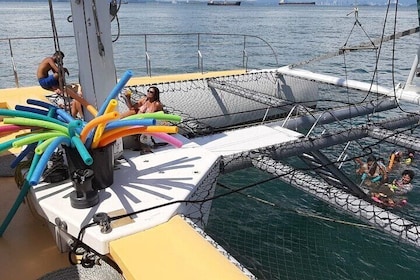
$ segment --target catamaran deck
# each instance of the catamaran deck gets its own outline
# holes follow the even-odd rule
[[[217,274],[209,273],[205,275],[240,275],[244,276],[244,270],[238,274],[237,267],[217,250],[211,252],[204,243],[210,244],[202,238],[197,238],[196,232],[181,219],[177,219],[178,214],[183,214],[187,209],[186,205],[175,201],[187,200],[198,187],[209,171],[216,164],[221,156],[284,142],[301,137],[299,133],[276,126],[263,125],[232,131],[228,131],[205,137],[197,138],[191,141],[179,135],[175,136],[185,144],[179,150],[168,145],[157,149],[151,154],[140,156],[137,151],[124,150],[124,157],[116,166],[114,173],[114,184],[108,188],[100,191],[100,202],[96,206],[86,209],[76,209],[71,206],[69,195],[74,189],[70,181],[57,184],[40,184],[30,189],[31,196],[38,202],[37,211],[54,225],[58,219],[67,224],[67,232],[73,236],[77,237],[81,228],[91,222],[95,213],[104,212],[113,216],[156,207],[158,208],[134,215],[112,224],[112,232],[105,234],[101,233],[99,226],[89,227],[83,237],[83,241],[101,254],[111,254],[123,268],[125,276],[136,278],[135,266],[129,264],[124,256],[126,250],[118,244],[127,244],[124,240],[132,239],[145,240],[154,239],[153,244],[164,244],[162,238],[166,236],[174,236],[175,228],[183,227],[184,236],[178,237],[185,241],[171,248],[172,254],[167,253],[165,262],[177,267],[177,271],[190,269],[192,260],[183,264],[179,260],[178,252],[198,255],[197,248],[207,248],[199,253],[204,257],[216,260],[223,256],[224,262],[217,261],[211,270]],[[27,98],[37,98],[46,101],[45,95],[49,93],[37,87],[0,90],[7,101],[2,108],[12,108],[17,104],[24,104]],[[243,70],[173,76],[173,81],[179,81],[186,79],[245,73]],[[157,77],[133,78],[129,84],[151,84],[167,80],[167,76]],[[194,268],[208,270],[207,264],[194,259]],[[132,251],[152,256],[153,249],[140,248]],[[190,253],[183,245],[187,240],[192,244]],[[13,151],[9,156],[17,155],[20,151]],[[164,207],[157,207],[171,202],[175,203]],[[62,260],[55,268],[63,266]],[[160,234],[150,234],[152,233],[159,230]],[[214,259],[214,252],[219,256]],[[113,248],[110,253],[110,242]],[[146,272],[143,268],[141,276]],[[11,256],[10,250],[6,255]],[[9,243],[3,240],[4,245]],[[149,271],[152,276],[154,271]]]
[[[260,148],[282,143],[303,137],[303,134],[282,127],[278,125],[272,125],[268,124],[266,125],[262,125],[235,130],[228,131],[204,137],[194,138],[193,141],[202,147],[221,156],[225,156],[254,149]]]
[[[182,148],[165,147],[150,154],[140,156],[137,151],[124,150],[124,157],[116,167],[114,174],[114,184],[108,188],[99,192],[100,203],[91,208],[83,209],[76,209],[71,206],[69,195],[73,190],[71,181],[61,184],[40,184],[32,188],[31,193],[38,202],[44,214],[51,223],[55,223],[57,218],[66,222],[69,233],[73,236],[77,236],[81,228],[90,222],[94,214],[100,212],[111,213],[129,213],[152,208],[156,208],[135,215],[130,222],[115,228],[110,233],[101,234],[98,226],[87,229],[84,235],[83,241],[99,253],[104,254],[109,253],[109,242],[148,229],[165,222],[175,215],[183,214],[184,208],[182,203],[176,203],[162,207],[157,207],[172,202],[187,200],[196,189],[220,156],[292,140],[298,138],[301,134],[279,127],[270,127],[263,125],[233,131],[229,131],[210,136],[197,139],[192,142],[178,134],[177,138],[184,143]]]
[[[95,213],[104,212],[112,216],[154,208],[153,209],[125,218],[119,223],[112,224],[112,231],[108,233],[101,233],[101,228],[97,225],[87,228],[83,237],[83,242],[101,254],[110,254],[110,244],[115,241],[120,240],[112,246],[111,256],[117,259],[125,271],[125,275],[133,275],[134,280],[139,276],[144,275],[145,271],[136,272],[135,265],[127,263],[125,239],[135,239],[142,244],[144,240],[155,239],[150,243],[161,244],[167,236],[174,236],[178,234],[174,227],[180,227],[180,221],[167,223],[173,217],[184,213],[187,209],[183,203],[177,201],[187,200],[196,190],[220,156],[266,146],[299,138],[301,134],[276,126],[261,125],[232,131],[228,131],[210,136],[194,139],[194,143],[180,135],[175,136],[184,143],[180,149],[167,146],[154,150],[153,154],[139,155],[139,151],[124,150],[124,154],[114,173],[114,184],[99,192],[100,202],[91,208],[83,209],[76,209],[71,206],[69,195],[74,189],[70,181],[60,184],[50,184],[42,183],[32,188],[30,192],[39,205],[39,210],[52,224],[56,224],[58,218],[67,225],[67,232],[76,238],[81,228],[91,222]],[[165,262],[182,266],[177,256],[181,252],[185,252],[184,241],[175,246],[172,241],[171,251],[179,253],[167,255]],[[147,248],[140,245],[135,251],[147,255],[157,248]],[[148,234],[150,230],[154,232],[159,230],[160,234]],[[232,266],[233,271],[237,270],[237,266]],[[198,245],[208,249],[207,245]],[[196,235],[192,232],[186,235]],[[134,241],[131,246],[137,246]],[[170,205],[158,207],[169,203]],[[195,241],[200,243],[204,241]]]

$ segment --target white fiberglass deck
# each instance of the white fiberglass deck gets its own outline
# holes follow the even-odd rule
[[[299,138],[301,134],[276,126],[270,127],[261,125],[200,138],[193,142],[179,135],[175,136],[184,143],[182,148],[174,148],[167,146],[158,150],[151,154],[139,156],[139,152],[124,150],[124,156],[126,160],[119,164],[114,172],[114,184],[99,192],[100,201],[96,206],[86,209],[76,209],[71,206],[69,195],[74,189],[71,182],[60,184],[40,184],[32,188],[31,192],[42,208],[41,212],[46,216],[51,223],[55,224],[57,218],[66,223],[68,228],[68,233],[77,238],[80,228],[92,222],[93,214],[101,212],[110,213],[116,211],[133,212],[188,198],[204,178],[219,156],[266,146]],[[110,233],[102,234],[98,225],[87,229],[82,241],[101,254],[109,254],[109,242],[153,227],[168,221],[172,217],[177,214],[184,213],[180,203],[175,203],[168,206],[161,207],[132,216],[132,221],[118,227],[114,227]],[[111,216],[120,215],[120,213]]]
[[[60,184],[40,184],[31,190],[49,221],[54,224],[57,217],[66,222],[70,234],[77,237],[81,226],[91,223],[94,213],[104,212],[109,213],[115,211],[123,210],[128,213],[179,200],[187,199],[197,186],[217,159],[218,156],[200,147],[184,138],[187,143],[180,149],[170,148],[151,154],[140,156],[138,151],[124,150],[124,156],[126,160],[119,164],[114,172],[114,181],[113,185],[99,192],[101,202],[92,208],[82,209],[76,209],[71,206],[69,195],[74,189],[71,182]],[[82,241],[103,255],[109,252],[108,242],[144,230],[165,222],[178,213],[182,213],[182,209],[178,209],[181,205],[177,203],[168,206],[144,212],[133,217],[133,222],[119,227],[113,228],[111,232],[106,234],[101,233],[99,226],[88,227]]]
[[[297,139],[303,136],[302,134],[282,127],[278,125],[260,125],[242,129],[227,131],[209,136],[202,137],[193,139],[194,142],[210,151],[219,155],[224,156],[254,149],[264,147],[289,141]]]

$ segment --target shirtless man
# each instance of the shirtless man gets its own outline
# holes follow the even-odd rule
[[[374,187],[381,184],[386,181],[387,181],[388,177],[385,166],[379,163],[374,156],[369,156],[366,163],[365,163],[357,157],[355,160],[359,165],[359,167],[356,171],[356,174],[361,175],[362,182],[369,187]]]
[[[59,60],[64,58],[64,52],[58,51],[53,54],[53,56],[44,58],[39,65],[37,71],[37,76],[40,86],[45,89],[51,91],[55,91],[60,94],[59,87],[59,77],[58,73],[59,71],[58,64]],[[69,74],[68,68],[64,68],[65,73]],[[49,76],[49,71],[54,72]]]
[[[60,51],[56,51],[51,57],[47,57],[42,60],[38,67],[37,73],[37,77],[40,85],[43,89],[56,92],[58,94],[62,94],[59,88],[59,79],[58,70],[59,72],[58,64],[59,60],[64,58],[64,53]],[[71,102],[71,109],[70,109],[72,117],[79,117],[83,119],[83,111],[80,102],[73,100]],[[66,87],[67,90],[76,90],[77,94],[80,95],[82,94],[76,89],[79,87],[73,88],[75,87],[71,85]],[[69,76],[69,72],[67,68],[64,68],[64,72]],[[49,76],[49,71],[54,72]]]

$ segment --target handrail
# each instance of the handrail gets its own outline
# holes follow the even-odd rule
[[[203,57],[201,52],[202,51],[198,50],[198,68],[202,74],[203,73],[204,73]]]
[[[281,127],[285,127],[285,126],[287,123],[289,119],[290,119],[292,114],[297,107],[299,105],[294,105],[290,110],[288,113],[288,114],[284,119]]]
[[[17,70],[13,55],[13,51],[12,46],[10,38],[8,41],[9,43],[9,47],[11,59],[11,61],[13,69],[14,76],[15,82],[16,87],[19,88],[19,81],[18,77]]]
[[[200,34],[197,34],[197,45],[198,61],[198,68],[201,73],[204,73],[204,69],[203,56],[200,49]]]
[[[348,156],[347,153],[347,151],[352,141],[348,141],[345,146],[343,150],[340,154],[336,161],[336,162],[340,162],[339,167],[338,165],[338,169],[342,169],[341,168],[343,165]]]
[[[151,70],[151,61],[150,56],[148,52],[147,37],[146,33],[144,36],[145,55],[146,63],[146,72],[149,77],[153,76],[152,75]]]
[[[152,76],[151,65],[151,60],[149,55],[147,51],[145,52],[146,60],[146,68],[147,76],[151,77]]]
[[[219,33],[145,33],[141,34],[120,34],[118,40],[113,43],[116,72],[137,67],[136,72],[145,71],[148,76],[157,75],[171,73],[181,73],[230,70],[239,68],[252,69],[261,69],[269,67],[278,67],[278,57],[273,47],[265,40],[255,35]],[[27,60],[29,53],[23,49],[33,45],[35,40],[40,40],[42,45],[49,46],[50,42],[42,42],[52,39],[52,36],[33,36],[29,37],[0,38],[0,50],[3,43],[8,43],[16,88],[20,85],[18,77],[22,78],[35,77],[35,70],[25,67],[18,69],[18,65],[29,65],[34,68],[44,55],[45,49],[36,52],[31,52],[31,60]],[[66,66],[77,73],[78,64],[73,54],[66,57]],[[75,45],[74,36],[59,36],[58,40],[68,40],[62,45],[71,46]],[[0,57],[0,72],[7,73],[8,63],[2,61],[8,56]],[[116,58],[115,57],[131,57],[126,62]],[[141,66],[142,55],[146,63],[145,68]],[[191,61],[195,56],[199,61]],[[127,44],[131,51],[127,51]],[[10,84],[5,87],[12,87]]]

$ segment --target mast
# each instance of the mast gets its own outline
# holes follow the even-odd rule
[[[116,84],[116,73],[114,61],[112,45],[111,24],[110,6],[109,1],[97,0],[71,0],[71,5],[73,24],[79,68],[79,81],[82,87],[83,97],[92,105],[99,109],[109,94]],[[87,121],[93,119],[93,116],[89,114],[84,114]]]

